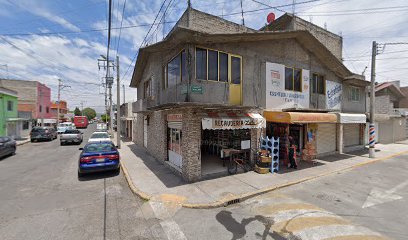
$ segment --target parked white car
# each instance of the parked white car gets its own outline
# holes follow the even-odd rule
[[[97,131],[104,132],[102,131],[107,131],[107,124],[105,123],[98,123],[97,126]]]
[[[97,142],[112,141],[108,133],[106,132],[94,132],[90,137],[88,141],[89,142]]]

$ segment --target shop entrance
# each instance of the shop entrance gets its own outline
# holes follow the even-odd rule
[[[201,149],[201,169],[202,175],[210,175],[227,174],[227,167],[229,159],[230,153],[235,150],[241,150],[250,149],[250,129],[219,130],[210,130],[206,129],[202,130]]]
[[[267,122],[266,133],[269,138],[274,137],[279,137],[279,156],[282,164],[287,165],[289,162],[288,156],[289,148],[289,142],[290,136],[293,140],[293,143],[296,147],[296,154],[300,160],[302,152],[304,141],[304,128],[305,130],[304,124],[295,124],[277,123]]]

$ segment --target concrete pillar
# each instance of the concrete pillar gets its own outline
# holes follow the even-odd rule
[[[199,118],[197,114],[197,110],[189,109],[182,112],[183,117],[182,124],[182,158],[183,156],[182,165],[182,175],[185,180],[189,182],[193,182],[199,180],[201,177],[201,118]]]
[[[343,124],[341,123],[337,123],[337,149],[339,154],[343,154],[344,146],[343,141],[344,143],[344,141]]]

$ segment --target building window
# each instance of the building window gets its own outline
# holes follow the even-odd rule
[[[301,69],[292,68],[288,67],[285,67],[285,90],[296,91],[301,92],[302,90],[301,86],[302,82],[302,74]]]
[[[168,62],[164,70],[165,80],[164,84],[164,88],[172,87],[186,80],[187,80],[187,59],[186,52],[187,51],[183,50],[182,51]]]
[[[144,98],[147,99],[147,98],[152,96],[152,90],[151,83],[151,79],[150,79],[144,82]]]
[[[46,107],[46,113],[49,113],[49,107]]]
[[[236,84],[240,84],[241,82],[241,58],[239,57],[232,56],[231,59],[231,83]]]
[[[312,93],[319,94],[325,94],[325,85],[324,76],[314,73],[312,77],[311,85],[312,91]]]
[[[355,102],[359,102],[361,97],[360,94],[360,89],[357,87],[350,87],[349,98],[350,100]]]
[[[242,57],[233,55],[225,53],[220,51],[201,48],[196,48],[196,79],[201,80],[207,80],[225,82],[229,82],[229,76],[231,79],[231,83],[236,84],[240,84],[242,79],[241,72],[241,67]]]
[[[196,78],[202,80],[207,80],[207,51],[206,49],[196,48]]]
[[[39,108],[39,112],[42,112],[42,106],[40,104]]]
[[[13,111],[13,102],[11,101],[7,101],[7,110],[9,111]]]

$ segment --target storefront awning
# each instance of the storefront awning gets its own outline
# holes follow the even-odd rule
[[[360,114],[342,113],[336,113],[338,117],[338,123],[366,123],[366,118],[367,118],[365,114]]]
[[[205,129],[217,130],[218,129],[243,129],[262,128],[266,128],[266,122],[264,118],[259,114],[255,113],[233,114],[229,114],[225,113],[226,114],[216,113],[208,113],[207,116],[202,118],[202,128]]]
[[[295,124],[296,123],[336,123],[337,121],[337,117],[335,114],[331,113],[320,113],[298,112],[282,112],[264,111],[264,116],[266,120],[266,121],[270,122],[285,123]]]

